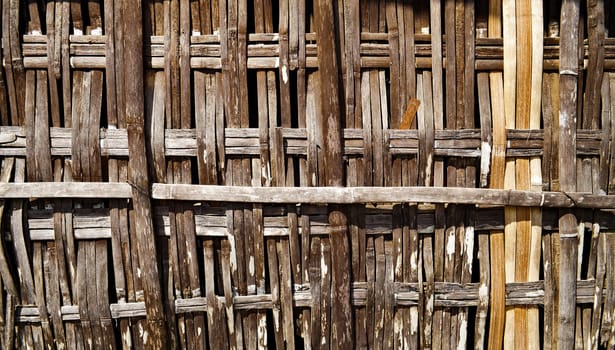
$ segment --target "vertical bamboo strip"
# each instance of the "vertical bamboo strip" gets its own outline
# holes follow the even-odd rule
[[[572,0],[566,0],[562,2],[560,53],[560,103],[559,126],[560,187],[562,191],[576,191],[576,131],[577,109],[578,46],[579,30],[578,30],[580,2]],[[576,288],[577,266],[578,242],[577,219],[574,213],[564,210],[560,210],[559,225],[561,252],[559,263],[560,265],[559,294],[559,345],[563,348],[572,348],[574,344],[575,332]]]
[[[535,47],[532,41],[531,2],[524,0],[516,0],[516,57],[516,86],[515,127],[521,129],[528,129],[530,125],[530,112],[532,93],[531,77],[532,73],[532,49],[528,50],[527,47]],[[523,282],[528,280],[531,230],[530,208],[516,208],[516,237],[514,281]],[[527,307],[519,306],[514,309],[514,325],[512,329],[514,333],[514,348],[525,348],[529,346],[528,332]],[[530,190],[530,178],[529,159],[522,158],[515,161],[515,189]]]
[[[516,48],[517,44],[516,35],[516,18],[515,14],[516,4],[515,0],[503,0],[502,5],[502,19],[504,46],[504,101],[505,124],[507,129],[515,129],[516,96],[516,86],[517,78],[516,69],[517,65]],[[504,233],[505,249],[506,283],[515,281],[516,249],[516,209],[508,206],[505,210],[505,228]],[[514,348],[515,331],[514,312],[511,308],[507,308],[504,341],[504,347],[508,349]],[[515,161],[507,158],[504,176],[504,188],[514,189],[516,187],[515,178]]]
[[[9,86],[9,94],[11,121],[11,125],[23,125],[25,116],[24,104],[19,101],[25,101],[25,74],[21,50],[19,29],[20,13],[20,4],[19,0],[10,0],[5,3],[6,13],[3,22],[8,24],[7,28],[3,28],[7,31],[6,37],[8,46],[5,50],[10,53],[7,58],[8,59],[6,73],[7,71],[7,82]]]
[[[529,129],[540,129],[541,125],[541,115],[543,64],[543,55],[544,19],[542,6],[531,6],[531,38],[532,42],[531,65],[531,98],[529,112]],[[528,281],[538,281],[540,277],[541,241],[542,231],[542,212],[540,208],[530,208],[531,233],[529,245],[529,262]],[[528,307],[528,347],[540,347],[540,336],[539,331],[540,327],[539,309],[534,307]],[[532,191],[542,191],[543,178],[541,160],[538,156],[529,159],[530,175],[530,185]]]
[[[318,49],[321,91],[321,108],[322,114],[320,122],[321,128],[326,135],[324,166],[326,170],[326,186],[339,186],[343,185],[341,162],[342,151],[341,134],[341,115],[337,84],[338,68],[337,64],[338,56],[338,50],[335,40],[334,10],[331,3],[324,1],[316,1],[315,6],[315,14],[317,19],[316,30],[319,42]],[[349,247],[347,233],[347,219],[345,213],[338,207],[329,207],[329,224],[334,227],[331,234],[332,258],[332,284],[331,298],[336,302],[331,305],[331,341],[333,345],[342,349],[352,348],[353,340],[351,329],[345,325],[351,324],[352,311],[350,301],[350,282]]]
[[[615,245],[615,235],[611,230],[606,231],[605,256],[606,284],[605,282],[606,295],[603,308],[602,323],[600,333],[600,345],[613,347],[615,344],[615,312],[612,311],[615,305],[615,280],[612,271],[615,271],[615,264],[613,263],[614,255],[612,250]],[[615,131],[614,124],[615,118],[615,104],[614,100],[615,92],[615,75],[609,72],[610,112],[610,123],[611,145]],[[615,181],[611,174],[607,194],[613,193]],[[615,173],[613,163],[610,166],[609,174]],[[615,154],[611,151],[610,161],[612,162],[615,157]]]
[[[444,97],[442,47],[442,27],[441,12],[442,8],[441,1],[438,0],[430,2],[430,26],[432,38],[432,62],[433,86],[434,130],[444,129]],[[433,250],[434,260],[434,281],[442,282],[443,272],[444,240],[444,224],[442,219],[444,215],[444,207],[441,205],[436,206],[435,221],[435,226]],[[440,348],[442,339],[442,310],[434,310],[432,331],[432,346],[437,349]],[[434,160],[434,186],[444,186],[444,162],[440,159]]]
[[[320,348],[321,340],[320,315],[321,311],[320,306],[320,283],[321,271],[320,267],[321,263],[321,251],[320,238],[316,237],[312,239],[310,250],[310,265],[309,269],[310,281],[310,288],[312,292],[311,318],[310,322],[311,326],[311,347],[314,349]]]
[[[21,294],[17,300],[28,304],[35,304],[34,285],[31,266],[27,253],[25,231],[23,221],[24,202],[18,199],[13,205],[10,222],[13,238],[14,250],[17,265],[22,272],[19,276],[20,294]],[[19,340],[23,345],[32,347],[37,338],[37,333],[40,334],[40,329],[35,326],[24,325],[22,329],[23,332],[21,340],[18,335]],[[20,183],[25,181],[25,161],[21,158],[17,158],[15,163],[14,178],[14,182]]]
[[[0,122],[4,125],[9,125],[10,116],[9,111],[9,99],[7,81],[7,73],[3,69],[0,73]],[[6,24],[5,15],[6,11],[5,8],[9,6],[3,6],[0,13],[0,18],[3,18],[2,25],[2,33],[0,37],[4,42],[7,42],[7,29],[8,25]],[[5,56],[4,54],[0,55],[4,58]]]
[[[490,237],[490,255],[492,259],[491,265],[490,320],[488,348],[502,348],[504,340],[505,318],[505,282],[508,277],[505,268],[505,235],[503,231],[492,231]],[[504,188],[506,140],[506,130],[503,83],[502,73],[494,72],[490,74],[491,105],[493,125],[493,144],[490,188]],[[492,0],[489,5],[488,37],[502,37],[502,2],[498,0]]]
[[[133,205],[136,211],[137,247],[139,251],[141,272],[143,276],[147,309],[149,338],[153,347],[166,347],[167,340],[163,323],[163,310],[157,265],[155,261],[156,252],[153,240],[153,225],[151,217],[151,204],[148,197],[149,187],[147,176],[147,161],[145,155],[145,147],[143,125],[143,79],[142,50],[141,1],[124,2],[124,30],[130,30],[133,34],[124,38],[125,51],[124,56],[125,62],[126,120],[130,148],[129,171],[130,181],[133,186]],[[154,263],[145,261],[146,257],[152,258]]]

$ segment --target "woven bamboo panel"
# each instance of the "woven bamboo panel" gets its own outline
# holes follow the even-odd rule
[[[485,348],[526,349],[614,348],[615,344],[615,42],[614,1],[448,0],[89,0],[1,0],[2,67],[0,75],[0,345],[1,349],[113,349],[330,348],[417,349]]]

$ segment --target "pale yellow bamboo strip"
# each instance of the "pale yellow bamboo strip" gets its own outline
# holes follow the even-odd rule
[[[503,0],[502,5],[502,12],[504,63],[504,107],[506,128],[509,129],[515,128],[516,96],[516,0]],[[516,239],[516,209],[508,206],[505,210],[505,228],[504,232],[506,283],[515,281],[515,261]],[[507,308],[504,338],[504,349],[514,349],[515,330],[514,325],[514,314],[512,308]],[[507,160],[505,169],[504,184],[504,189],[513,189],[516,187],[515,182],[515,164],[514,160]]]
[[[544,33],[543,22],[543,8],[542,1],[535,1],[531,7],[532,49],[531,93],[529,129],[541,129],[541,124],[542,81],[543,73],[543,55],[544,51],[543,40]],[[528,281],[539,281],[541,259],[542,210],[539,208],[531,208],[531,229]],[[539,310],[536,306],[528,308],[528,328],[528,348],[540,348],[540,327]],[[542,166],[540,157],[534,157],[530,159],[530,183],[532,191],[542,191]]]

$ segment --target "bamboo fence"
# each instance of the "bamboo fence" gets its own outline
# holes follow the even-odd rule
[[[0,0],[2,52],[0,89],[0,347],[4,349],[196,349],[335,348],[532,349],[615,348],[615,37],[615,3],[610,0],[146,0]]]

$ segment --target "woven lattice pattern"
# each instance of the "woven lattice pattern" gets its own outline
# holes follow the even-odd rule
[[[504,348],[508,349],[611,348],[615,346],[615,42],[615,3],[610,0],[533,1],[529,0],[147,0],[1,0],[2,67],[0,79],[0,348],[55,349],[386,348]]]

